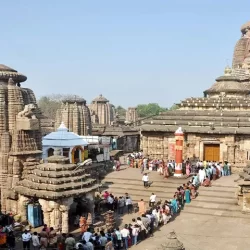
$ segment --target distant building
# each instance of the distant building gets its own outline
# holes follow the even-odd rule
[[[98,124],[111,125],[115,118],[115,110],[114,105],[110,104],[108,100],[104,97],[101,95],[100,95],[94,99],[89,106],[89,108],[91,112],[91,119],[93,124]]]
[[[55,128],[58,128],[60,125],[62,121],[68,129],[73,132],[79,135],[91,135],[92,133],[92,125],[91,120],[90,111],[87,105],[86,104],[86,100],[82,98],[77,97],[73,98],[67,98],[62,101],[61,108],[57,111],[55,124]]]
[[[129,123],[134,123],[138,120],[138,116],[137,109],[136,107],[129,107],[127,111],[126,112],[126,122]]]

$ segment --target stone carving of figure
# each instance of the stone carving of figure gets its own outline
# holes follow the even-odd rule
[[[17,117],[20,118],[36,119],[36,117],[33,112],[36,108],[34,104],[27,104],[29,105],[25,105],[24,110],[18,113]]]

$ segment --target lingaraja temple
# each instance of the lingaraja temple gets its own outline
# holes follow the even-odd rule
[[[185,134],[184,138],[183,158],[198,158],[202,160],[215,161],[228,161],[231,163],[233,172],[237,172],[242,169],[250,158],[250,60],[250,21],[241,27],[241,31],[242,35],[235,47],[233,58],[232,68],[226,67],[224,74],[216,79],[216,82],[208,89],[204,91],[204,97],[196,98],[187,98],[179,104],[177,110],[164,112],[159,115],[149,119],[144,120],[141,126],[141,132],[142,138],[141,147],[145,153],[154,158],[174,159],[175,149],[175,138],[174,133],[178,127],[182,127]]]

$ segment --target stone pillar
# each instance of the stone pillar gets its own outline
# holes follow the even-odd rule
[[[89,209],[92,217],[92,223],[93,223],[95,219],[95,215],[94,211],[95,207],[94,198],[94,193],[92,192],[90,192],[86,194],[86,197],[89,201],[89,207],[90,205]]]
[[[54,201],[50,201],[49,203],[50,213],[50,227],[52,227],[57,231],[59,231],[60,228],[62,223],[62,217],[60,209],[59,211],[60,204],[58,202]]]
[[[181,127],[180,127],[176,130],[175,135],[175,142],[176,140],[175,147],[175,172],[174,176],[178,177],[182,176],[182,171],[183,153],[183,146],[184,134]]]
[[[64,199],[62,203],[59,208],[59,209],[61,212],[62,218],[61,223],[62,221],[61,226],[61,232],[64,233],[68,233],[69,231],[68,215],[70,207],[70,206],[73,202],[73,198],[71,196],[70,198]]]
[[[28,198],[24,196],[20,195],[19,198],[19,202],[17,203],[19,203],[18,207],[19,213],[21,217],[22,222],[23,221],[27,221],[28,217],[27,219],[27,206]]]
[[[46,224],[49,228],[50,226],[50,210],[49,208],[48,201],[41,199],[39,199],[39,202],[42,207],[43,213],[43,220],[44,224]]]

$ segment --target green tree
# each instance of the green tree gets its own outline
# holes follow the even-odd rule
[[[178,106],[175,104],[171,106],[168,110],[174,110],[178,109]]]
[[[138,116],[141,118],[157,115],[161,112],[165,111],[168,109],[159,106],[159,104],[155,103],[150,103],[148,104],[141,104],[137,106],[137,107]]]
[[[119,116],[124,116],[125,118],[126,114],[126,109],[125,109],[121,106],[120,105],[115,108],[116,112]]]

